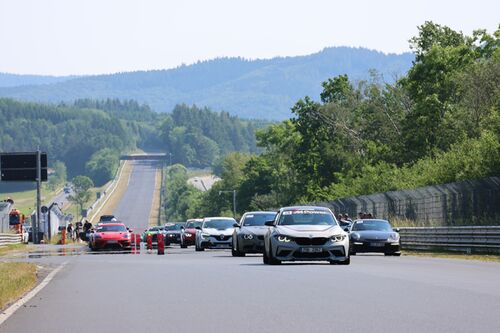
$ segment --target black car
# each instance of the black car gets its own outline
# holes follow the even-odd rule
[[[393,229],[389,221],[380,219],[362,219],[360,220],[355,220],[348,229],[350,240],[350,253],[354,255],[359,252],[368,253],[383,253],[387,255],[401,256],[399,229]]]
[[[181,238],[182,228],[180,224],[167,223],[164,228],[165,236],[165,245],[176,244],[181,244]]]

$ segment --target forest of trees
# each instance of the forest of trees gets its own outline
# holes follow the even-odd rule
[[[11,99],[0,99],[0,152],[19,151],[32,151],[38,148],[49,153],[49,167],[67,170],[68,179],[78,175],[88,175],[97,186],[103,185],[113,177],[119,165],[119,154],[139,148],[173,152],[173,159],[188,166],[207,167],[213,164],[215,160],[232,151],[257,152],[255,130],[267,124],[259,121],[241,120],[226,113],[220,113],[183,105],[177,106],[171,114],[159,114],[153,111],[149,107],[130,100],[124,101],[114,99],[100,100],[78,100],[70,104],[51,105],[16,101]]]
[[[308,97],[301,98],[292,108],[292,118],[258,131],[257,142],[263,153],[259,155],[233,153],[221,161],[220,174],[224,178],[206,193],[198,193],[188,186],[185,192],[172,194],[183,200],[171,200],[172,204],[183,203],[169,209],[178,218],[209,216],[230,212],[232,205],[230,198],[218,195],[219,190],[236,189],[238,194],[237,206],[239,213],[252,209],[263,209],[291,204],[315,202],[350,196],[478,178],[500,174],[500,29],[491,35],[480,29],[469,36],[432,22],[427,22],[419,27],[419,34],[409,41],[416,59],[406,75],[393,84],[384,83],[375,71],[371,73],[371,79],[355,83],[346,75],[336,76],[323,82],[319,103]],[[181,177],[183,172],[176,172],[170,177]]]

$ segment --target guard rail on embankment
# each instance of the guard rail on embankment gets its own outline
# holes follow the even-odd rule
[[[400,228],[401,245],[403,249],[412,250],[420,250],[459,251],[469,253],[500,253],[500,226],[459,226],[457,227],[410,227]]]

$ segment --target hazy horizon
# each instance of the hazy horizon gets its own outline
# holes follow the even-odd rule
[[[61,76],[106,74],[144,70],[167,69],[221,57],[240,57],[248,59],[267,59],[283,56],[296,56],[312,54],[326,47],[361,47],[382,52],[399,54],[410,51],[407,41],[418,33],[417,27],[428,20],[470,34],[476,29],[485,29],[492,32],[498,28],[498,15],[500,3],[486,0],[469,1],[461,0],[422,0],[412,3],[394,0],[355,0],[347,2],[338,2],[326,0],[273,0],[236,1],[232,0],[187,0],[180,2],[153,0],[144,1],[138,0],[20,0],[16,1],[0,0],[0,73]]]

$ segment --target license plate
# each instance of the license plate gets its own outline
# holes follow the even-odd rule
[[[119,242],[115,240],[110,240],[106,243],[111,244],[116,244]]]
[[[322,248],[301,248],[301,252],[306,253],[318,253],[322,252]]]
[[[370,243],[370,246],[375,247],[384,247],[385,244],[383,243],[378,243],[374,242],[376,243]]]

